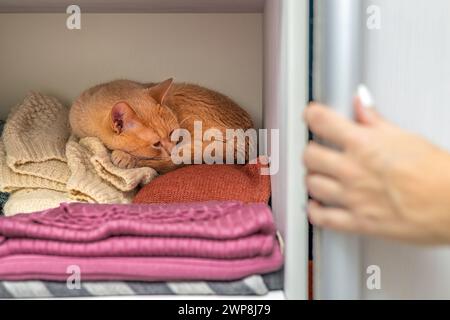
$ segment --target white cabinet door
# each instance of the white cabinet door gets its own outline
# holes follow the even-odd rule
[[[320,98],[345,114],[351,115],[350,96],[358,79],[366,83],[374,95],[378,110],[389,119],[406,129],[422,134],[441,146],[450,150],[450,53],[450,1],[446,0],[319,0],[323,7],[317,13],[316,62],[315,79]],[[329,232],[320,232],[316,239],[316,298],[342,298],[385,299],[450,298],[450,248],[423,248],[369,238],[350,237]],[[367,269],[371,265],[379,266],[381,273],[381,289],[370,290],[366,287]],[[374,12],[379,13],[379,28],[367,28],[367,21]],[[360,23],[356,30],[362,30],[361,36],[353,27],[356,23]],[[332,63],[342,63],[338,67]]]
[[[422,134],[441,146],[450,149],[450,0],[372,0],[365,3],[378,6],[381,14],[381,30],[365,30],[365,61],[363,75],[365,81],[374,94],[379,111],[389,119],[404,128]],[[363,285],[362,297],[369,299],[385,298],[414,299],[418,298],[429,299],[450,299],[450,248],[431,249],[409,246],[371,239],[363,239],[362,244],[362,266],[377,265],[381,268],[381,290],[369,290]]]

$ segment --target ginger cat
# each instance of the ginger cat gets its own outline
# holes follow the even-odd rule
[[[176,144],[170,138],[174,130],[180,128],[187,129],[190,133],[193,141],[194,121],[202,121],[202,127],[203,131],[211,128],[215,128],[221,131],[225,137],[225,129],[241,129],[246,130],[254,126],[248,113],[241,108],[229,98],[219,93],[200,86],[191,84],[173,83],[172,78],[157,84],[144,84],[127,80],[118,80],[96,86],[83,92],[79,98],[73,104],[70,111],[70,124],[74,133],[80,138],[91,136],[98,137],[112,152],[112,163],[124,168],[141,167],[149,166],[162,173],[172,170],[177,167],[171,160],[171,152]],[[203,149],[211,142],[207,141],[202,143]]]

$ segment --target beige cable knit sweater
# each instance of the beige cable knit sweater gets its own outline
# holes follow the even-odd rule
[[[71,197],[75,200],[102,203],[131,203],[136,191],[137,186],[146,184],[152,180],[157,175],[156,171],[150,168],[144,168],[122,169],[113,165],[111,161],[110,153],[98,138],[92,137],[84,138],[77,142],[75,138],[71,137],[66,147],[66,153],[70,169],[72,173],[66,185]]]
[[[22,174],[15,172],[7,165],[7,158],[5,148],[3,141],[0,141],[0,191],[12,193],[11,192],[26,188],[27,189],[41,189],[41,188],[65,192],[66,190],[66,185],[55,181],[35,176],[34,175]],[[45,167],[48,166],[46,162],[40,164]]]
[[[68,179],[70,173],[66,164],[65,149],[65,145],[70,134],[68,118],[68,109],[58,102],[55,98],[32,92],[26,96],[24,101],[10,113],[6,122],[3,133],[3,138],[6,154],[6,163],[14,173],[50,180],[56,182],[55,189],[64,190],[64,186]]]
[[[57,207],[64,202],[72,202],[67,193],[53,190],[43,189],[21,189],[11,194],[3,209],[5,216],[12,216],[21,213],[29,213],[48,209]]]
[[[68,122],[68,110],[54,98],[37,93],[29,93],[23,102],[12,110],[6,122],[2,139],[0,143],[0,190],[8,192],[18,192],[12,195],[6,206],[9,215],[17,213],[21,210],[32,211],[34,202],[37,210],[42,210],[42,206],[37,203],[46,204],[52,206],[59,201],[73,200],[97,203],[131,203],[136,187],[146,184],[157,175],[156,171],[150,168],[121,169],[113,165],[110,159],[110,153],[98,138],[85,138],[79,141],[73,136],[69,139],[70,133]],[[27,205],[27,196],[30,200]]]

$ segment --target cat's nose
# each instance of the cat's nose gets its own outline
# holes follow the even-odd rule
[[[168,139],[163,139],[160,141],[163,149],[169,153],[167,154],[171,154],[172,151],[175,146],[175,144],[171,141]]]

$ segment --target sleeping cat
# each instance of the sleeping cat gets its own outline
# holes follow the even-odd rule
[[[219,93],[197,85],[189,84],[173,83],[172,78],[157,84],[144,84],[127,80],[118,80],[96,86],[83,92],[79,98],[73,104],[70,111],[70,124],[74,133],[80,138],[90,136],[98,137],[112,152],[112,162],[118,166],[125,168],[150,166],[162,174],[177,167],[171,160],[170,155],[176,143],[171,141],[171,136],[174,131],[179,128],[187,129],[193,138],[194,121],[201,121],[203,131],[214,127],[224,134],[226,129],[241,129],[246,130],[253,127],[250,115],[229,98]],[[202,142],[203,149],[211,142]]]

